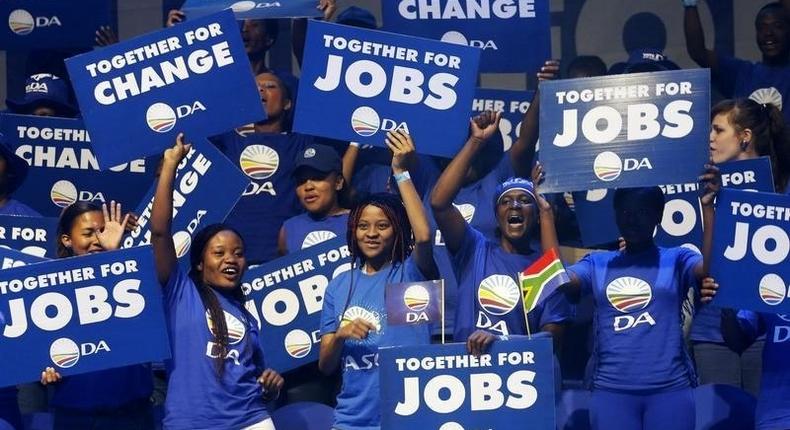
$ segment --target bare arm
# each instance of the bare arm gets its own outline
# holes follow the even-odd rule
[[[546,252],[553,249],[559,254],[559,243],[557,234],[552,206],[542,195],[539,190],[540,185],[544,177],[544,172],[541,164],[537,163],[533,169],[531,177],[533,184],[536,201],[539,214],[539,221],[542,251]]]
[[[718,60],[716,51],[708,50],[705,45],[705,38],[697,6],[685,7],[684,16],[684,29],[687,51],[690,57],[701,67],[706,67],[711,69],[714,73],[718,71]]]
[[[536,147],[539,136],[539,107],[540,94],[538,89],[534,94],[533,99],[523,117],[519,131],[519,136],[510,150],[510,155],[512,164],[517,176],[527,178],[530,172],[536,151]],[[539,82],[545,80],[555,79],[559,73],[559,62],[554,60],[546,61],[540,72],[537,74]]]
[[[292,49],[300,68],[301,68],[303,61],[304,49],[306,41],[307,21],[306,17],[292,20]],[[336,0],[320,0],[318,3],[317,8],[323,11],[323,19],[328,22],[332,17],[337,9],[336,4]]]
[[[695,277],[700,280],[708,276],[709,272],[712,250],[712,246],[714,222],[714,200],[721,187],[721,179],[719,169],[715,166],[711,164],[707,164],[705,173],[699,178],[702,183],[704,193],[701,199],[703,214],[703,231],[702,262],[698,263],[694,270]]]
[[[279,231],[278,238],[278,254],[281,256],[287,255],[288,253],[286,241],[286,234],[284,226],[282,226]]]
[[[342,158],[342,173],[347,185],[351,185],[352,178],[355,170],[355,166],[359,155],[360,149],[358,144],[350,143]]]
[[[335,333],[324,334],[321,338],[318,367],[320,371],[326,375],[334,373],[338,368],[344,343],[346,339],[353,339],[358,340],[366,338],[370,331],[375,331],[375,327],[370,323],[363,319],[358,318],[353,321],[340,327]]]

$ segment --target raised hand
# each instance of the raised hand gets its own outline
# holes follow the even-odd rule
[[[482,141],[486,141],[496,132],[498,132],[499,123],[501,118],[501,112],[486,111],[469,120],[471,121],[470,129],[472,138]]]
[[[535,194],[536,203],[540,211],[551,211],[552,207],[550,203],[543,197],[539,190],[540,185],[542,184],[545,178],[545,172],[543,167],[540,162],[536,162],[536,163],[532,170],[531,179],[533,183],[533,190]]]
[[[166,22],[166,27],[171,27],[185,20],[186,16],[182,11],[177,9],[173,9],[168,12],[168,16]]]
[[[389,131],[387,135],[385,142],[387,146],[392,152],[392,168],[394,173],[399,173],[409,170],[415,166],[416,160],[416,148],[409,134],[399,131]]]
[[[110,204],[109,211],[106,203],[102,204],[102,209],[104,221],[104,228],[96,232],[97,239],[104,250],[114,250],[119,248],[130,214],[122,215],[121,203],[117,203],[113,200]]]
[[[164,152],[164,163],[168,163],[172,165],[178,165],[184,157],[188,154],[191,149],[191,144],[185,144],[185,137],[183,133],[179,133],[177,136],[175,145]]]
[[[113,44],[118,43],[119,39],[112,28],[108,26],[101,26],[95,33],[95,43],[101,47],[105,47]]]
[[[336,0],[319,0],[318,9],[323,11],[323,19],[328,22],[334,15],[337,9]]]
[[[538,81],[553,80],[558,78],[560,70],[560,65],[559,61],[555,60],[547,60],[536,75],[537,75]]]
[[[705,170],[703,174],[698,177],[698,180],[701,184],[701,195],[700,199],[703,206],[712,206],[716,196],[720,190],[722,185],[721,175],[719,169],[711,163],[705,165]]]

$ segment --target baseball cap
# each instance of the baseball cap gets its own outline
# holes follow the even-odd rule
[[[34,110],[37,106],[51,106],[59,111],[62,115],[74,115],[78,110],[69,102],[69,92],[67,83],[60,78],[54,75],[46,73],[31,75],[26,81],[25,86],[25,93],[22,99],[16,100],[10,99],[6,99],[6,104],[14,113],[27,114]]]
[[[297,158],[294,170],[294,175],[301,168],[310,168],[323,173],[338,172],[342,172],[342,165],[341,160],[336,150],[330,146],[319,144],[311,144],[306,146],[304,150]]]
[[[653,48],[644,48],[636,50],[630,52],[629,57],[621,73],[632,73],[662,71],[675,70],[680,70],[678,65],[668,59],[668,57],[660,50]]]

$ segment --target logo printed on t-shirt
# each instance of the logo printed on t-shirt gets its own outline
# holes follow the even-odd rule
[[[504,315],[513,310],[518,303],[520,294],[518,286],[512,277],[505,275],[494,274],[489,276],[482,281],[478,288],[478,302],[483,309],[487,312],[496,315]]]
[[[613,307],[621,312],[626,313],[643,309],[648,305],[652,297],[652,291],[650,285],[646,282],[640,279],[633,277],[620,277],[609,283],[606,289],[607,298]]]
[[[223,311],[225,318],[228,336],[228,341],[230,345],[238,344],[244,337],[246,333],[246,327],[239,319],[227,312]],[[207,310],[205,315],[208,328],[212,335],[216,336],[213,321],[208,310]]]
[[[324,230],[317,231],[313,231],[308,234],[303,241],[301,248],[302,249],[308,248],[329,240],[335,238],[336,236],[335,232]]]
[[[476,209],[474,205],[468,203],[464,203],[459,205],[453,204],[458,210],[467,223],[471,223],[475,213]]]
[[[279,154],[273,149],[265,145],[250,145],[245,148],[240,155],[239,163],[243,172],[252,179],[259,180],[267,179],[275,174],[279,166]]]

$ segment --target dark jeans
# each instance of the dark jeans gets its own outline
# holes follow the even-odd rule
[[[697,373],[701,384],[724,384],[731,385],[741,388],[756,397],[758,395],[762,368],[762,353],[764,344],[764,340],[757,340],[740,355],[722,344],[707,342],[695,342],[693,346],[694,359],[696,364]]]

